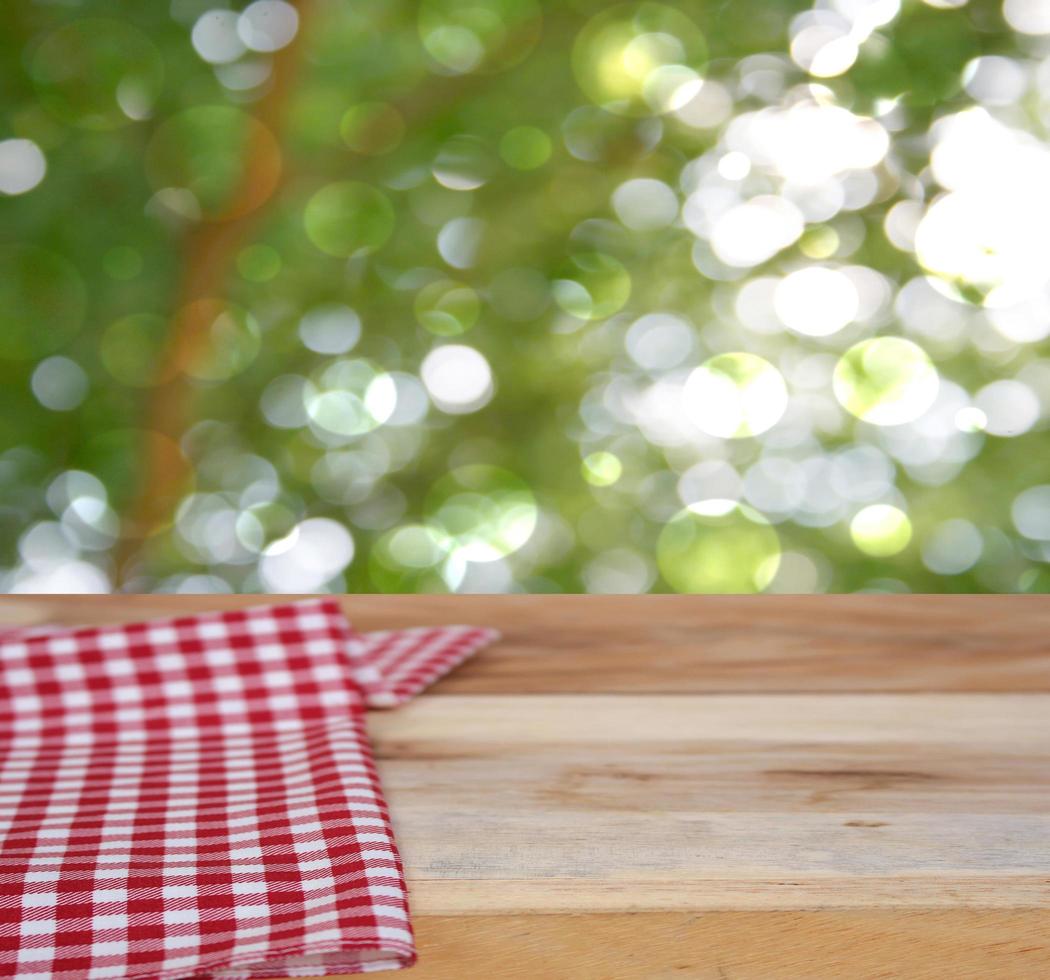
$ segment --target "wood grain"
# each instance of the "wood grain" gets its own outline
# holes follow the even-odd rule
[[[628,597],[570,596],[360,596],[343,598],[348,614],[361,629],[460,622],[499,626],[505,640],[457,672],[437,689],[446,693],[627,693],[870,691],[1050,691],[1050,600],[1045,596],[650,596]],[[261,596],[181,596],[19,597],[0,599],[0,623],[109,622],[271,601]]]
[[[470,977],[510,980],[562,977],[578,980],[858,980],[1041,980],[1050,975],[1050,945],[1045,914],[1036,912],[913,911],[906,915],[876,911],[662,913],[571,916],[535,915],[419,918],[417,930],[422,957],[411,980],[463,980]]]
[[[1043,596],[613,597],[479,596],[350,596],[341,600],[360,629],[466,621],[499,627],[505,638],[409,706],[370,715],[370,727],[407,870],[420,950],[417,980],[573,978],[587,980],[1042,980],[1050,974],[1050,605]],[[109,596],[0,598],[0,623],[119,621],[267,601],[266,597]]]
[[[990,905],[1021,908],[1050,901],[1050,695],[454,696],[421,699],[397,711],[373,715],[370,726],[417,906],[427,914],[666,909],[810,908]]]

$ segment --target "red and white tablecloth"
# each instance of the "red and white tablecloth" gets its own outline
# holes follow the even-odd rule
[[[365,708],[399,705],[493,638],[494,631],[465,626],[354,634],[336,601],[320,599],[129,625],[0,632],[0,975],[30,980],[63,980],[292,977],[365,972],[409,966],[416,960],[403,873],[366,732]]]

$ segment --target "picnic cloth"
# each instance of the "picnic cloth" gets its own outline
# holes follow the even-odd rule
[[[400,705],[496,636],[492,630],[461,626],[356,634],[335,600],[319,599],[115,626],[0,632],[0,976],[52,980],[298,977],[367,972],[411,966],[416,956],[403,872],[367,735],[364,709]]]

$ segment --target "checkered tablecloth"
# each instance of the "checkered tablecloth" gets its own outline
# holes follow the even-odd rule
[[[129,625],[0,633],[0,976],[53,980],[293,977],[365,972],[409,966],[416,960],[402,869],[365,729],[365,708],[399,705],[495,636],[491,630],[457,626],[355,635],[334,599],[309,601]]]

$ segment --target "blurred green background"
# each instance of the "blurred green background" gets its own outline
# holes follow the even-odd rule
[[[595,592],[1046,591],[1050,585],[1050,146],[1050,7],[1040,0],[842,0],[608,4],[577,0],[154,1],[24,0],[5,9],[0,45],[0,579],[5,591],[466,591]]]

